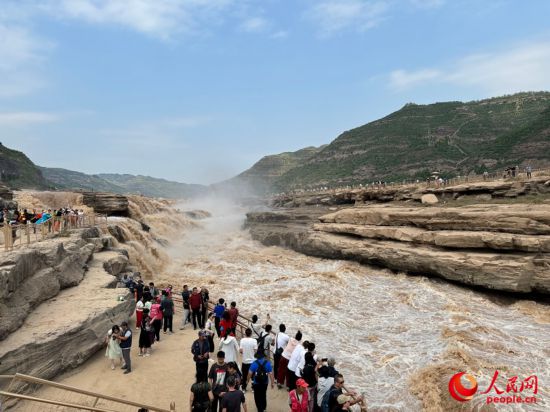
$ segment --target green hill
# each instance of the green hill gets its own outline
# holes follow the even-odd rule
[[[323,147],[308,147],[294,152],[286,152],[274,155],[269,155],[262,158],[251,167],[237,176],[225,182],[225,184],[234,185],[244,185],[256,192],[262,192],[270,189],[275,181],[287,172],[297,167],[320,151]]]
[[[160,197],[177,199],[180,198],[186,198],[196,196],[206,192],[206,186],[195,184],[189,184],[171,181],[163,179],[140,175],[120,174],[97,174],[98,177],[114,185],[121,187],[126,193],[135,193],[151,197]]]
[[[49,184],[42,174],[38,167],[22,152],[10,149],[0,143],[0,180],[2,184],[14,189],[28,188],[39,189],[45,189],[49,188]]]
[[[176,199],[190,197],[201,193],[206,190],[205,186],[174,182],[147,176],[124,174],[106,174],[90,175],[65,169],[40,167],[44,176],[49,180],[56,189],[71,190],[100,191],[125,194],[125,193],[138,194],[150,197],[157,197],[172,198]]]
[[[441,171],[445,177],[467,174],[471,172],[496,171],[512,165],[543,167],[550,167],[550,92],[530,92],[470,102],[448,102],[425,105],[407,104],[401,109],[381,119],[343,133],[331,143],[296,167],[291,169],[275,180],[276,190],[313,185],[332,185],[369,182],[374,180],[395,181],[406,179],[426,178],[434,171]]]

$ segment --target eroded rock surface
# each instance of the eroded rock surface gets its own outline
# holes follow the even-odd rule
[[[87,206],[93,208],[96,213],[105,214],[109,216],[113,215],[118,216],[129,216],[129,202],[127,197],[119,194],[96,192],[84,192],[82,201]]]
[[[348,259],[410,273],[436,276],[470,285],[513,292],[550,294],[550,205],[537,205],[515,204],[511,205],[478,205],[452,208],[436,207],[408,207],[381,205],[346,208],[315,218],[296,209],[275,212],[247,214],[247,224],[253,237],[265,244],[284,246],[309,255],[338,259]]]

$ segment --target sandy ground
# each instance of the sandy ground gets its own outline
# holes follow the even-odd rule
[[[189,410],[189,389],[194,381],[195,367],[190,350],[192,343],[196,338],[196,332],[188,327],[182,331],[178,330],[182,318],[177,314],[174,320],[175,329],[173,335],[161,333],[161,341],[154,345],[151,357],[139,357],[137,342],[139,331],[133,330],[135,338],[132,349],[132,373],[125,375],[119,367],[111,371],[109,360],[104,357],[104,350],[98,353],[80,367],[59,377],[55,381],[64,384],[121,398],[145,403],[152,406],[169,409],[170,402],[175,401],[177,412]],[[286,390],[277,390],[268,389],[268,412],[288,412]],[[78,397],[64,395],[58,389],[47,388],[38,391],[33,395],[53,399],[63,399],[70,402],[76,402]],[[48,406],[41,404],[20,403],[14,410],[20,412],[40,412],[52,410],[75,410],[73,409],[48,409]],[[246,398],[249,411],[256,411],[253,394],[249,389]],[[113,404],[106,403],[97,405],[109,409],[114,408]],[[137,411],[136,407],[130,407],[122,410]]]

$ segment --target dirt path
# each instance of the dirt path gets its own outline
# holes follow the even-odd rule
[[[80,367],[59,377],[55,381],[64,384],[100,393],[144,403],[153,406],[169,409],[170,402],[174,401],[176,405],[176,411],[188,411],[189,389],[194,381],[195,367],[190,350],[192,343],[196,338],[196,332],[190,327],[180,332],[179,325],[181,320],[178,314],[174,320],[175,330],[173,335],[161,334],[161,341],[154,345],[153,352],[150,357],[138,357],[139,350],[136,342],[140,331],[134,331],[134,342],[131,355],[132,363],[132,373],[125,375],[120,368],[110,369],[109,361],[105,358],[103,349]],[[268,412],[288,412],[287,401],[287,394],[286,390],[268,389]],[[41,412],[49,410],[45,405],[32,405],[28,403],[21,403],[13,410],[23,412]],[[59,399],[60,394],[59,390],[49,388],[35,393],[36,396]],[[256,411],[253,394],[250,389],[246,396],[249,411]],[[104,404],[105,409],[113,405]],[[133,411],[138,408],[129,408]],[[51,409],[57,411],[61,409]]]

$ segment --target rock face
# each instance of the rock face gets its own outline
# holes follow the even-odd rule
[[[61,238],[49,240],[33,244],[29,248],[3,253],[0,257],[0,282],[3,286],[0,292],[0,340],[4,339],[8,334],[20,326],[30,311],[44,301],[57,295],[61,289],[77,285],[83,278],[85,271],[85,264],[91,257],[96,247],[93,242],[88,242],[77,233],[68,238]]]
[[[119,194],[96,192],[83,192],[83,203],[87,206],[92,207],[96,213],[105,214],[109,216],[129,216],[129,203],[127,197]]]
[[[319,217],[320,223],[311,224],[314,219],[298,219],[298,210],[275,213],[248,214],[247,224],[253,237],[267,245],[278,245],[292,248],[300,252],[319,257],[354,260],[414,274],[432,275],[470,285],[513,292],[550,294],[550,205],[480,205],[460,208],[377,206],[347,208]]]
[[[471,197],[480,200],[489,201],[493,198],[513,198],[525,195],[542,194],[550,194],[550,187],[546,184],[549,176],[538,176],[526,181],[505,180],[467,183],[451,186],[436,187],[404,186],[375,187],[371,186],[363,188],[336,190],[314,193],[306,192],[292,193],[278,196],[271,200],[274,207],[300,207],[316,205],[328,206],[335,205],[353,205],[368,202],[375,202],[384,203],[396,201],[422,201],[423,196],[434,195],[439,200],[455,199],[459,197],[467,198]]]
[[[81,364],[103,347],[103,340],[112,324],[127,320],[133,309],[135,303],[126,289],[107,288],[117,280],[103,269],[104,262],[109,256],[102,257],[103,252],[95,255],[89,266],[89,270],[79,287],[66,289],[59,293],[56,299],[49,299],[32,312],[21,326],[0,344],[0,374],[9,374],[22,373],[49,379],[66,370]],[[25,390],[23,386],[12,390]],[[118,300],[122,295],[125,300]]]
[[[421,196],[421,203],[424,204],[434,204],[438,203],[438,197],[433,194],[426,194]]]

